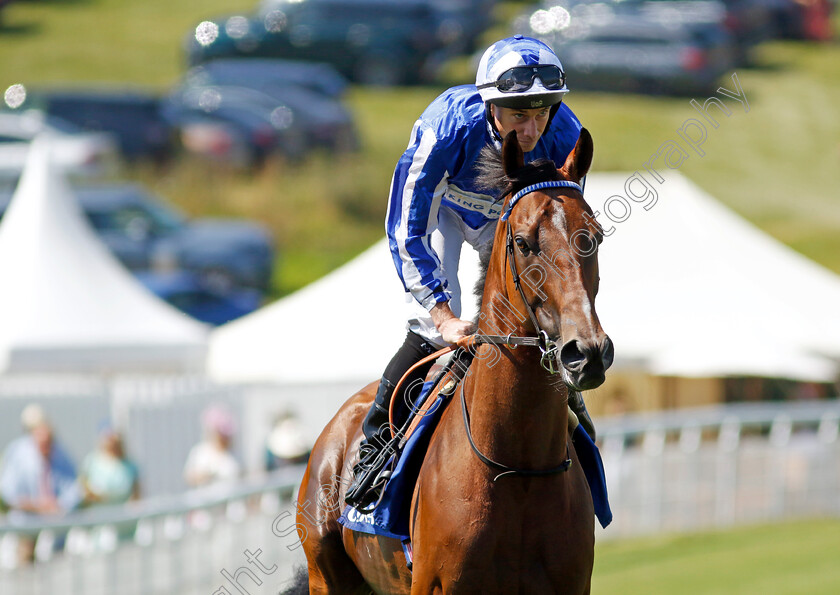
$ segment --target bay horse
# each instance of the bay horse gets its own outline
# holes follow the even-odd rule
[[[584,127],[573,151],[559,170],[550,162],[526,165],[514,130],[505,138],[499,162],[504,214],[498,224],[485,278],[476,336],[495,336],[502,341],[478,343],[471,368],[435,428],[413,492],[410,523],[414,567],[409,571],[398,539],[355,532],[338,523],[351,468],[362,435],[361,424],[374,398],[377,381],[350,398],[330,421],[315,444],[299,491],[297,526],[307,560],[309,594],[557,594],[580,595],[589,594],[594,555],[594,513],[590,491],[569,433],[568,393],[599,387],[612,360],[613,348],[596,315],[594,302],[598,289],[597,248],[604,236],[582,194],[580,183],[592,163],[593,139]],[[492,177],[491,167],[484,165],[482,177]]]

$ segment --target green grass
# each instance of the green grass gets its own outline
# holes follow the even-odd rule
[[[840,592],[840,521],[835,519],[733,529],[728,531],[681,536],[670,536],[597,544],[592,595],[832,595]]]
[[[208,18],[250,9],[257,0],[150,0],[139,2],[120,0],[16,0],[3,10],[4,25],[0,33],[0,60],[3,88],[15,82],[25,82],[129,81],[137,84],[165,88],[180,74],[183,66],[181,49],[183,40],[190,28]]]
[[[759,48],[755,67],[737,70],[751,109],[747,112],[730,99],[731,117],[722,117],[719,129],[709,129],[703,158],[692,153],[679,170],[693,181],[770,234],[840,274],[840,86],[840,46],[775,41]],[[271,163],[264,171],[243,174],[189,161],[162,172],[140,168],[127,172],[193,214],[232,215],[259,218],[272,228],[281,255],[274,279],[274,297],[295,290],[353,257],[381,236],[392,167],[405,146],[413,122],[429,101],[447,85],[387,90],[352,88],[348,97],[364,143],[360,154],[337,159],[320,154],[302,164]],[[19,0],[6,7],[0,41],[0,86],[68,81],[81,82],[124,82],[165,90],[183,71],[181,45],[186,31],[205,18],[251,8],[257,0],[147,0],[139,4],[116,0]],[[685,98],[586,93],[574,90],[566,100],[595,137],[594,171],[636,171],[666,140],[680,140],[675,130],[696,113]],[[461,59],[446,69],[445,83],[462,82],[471,78],[469,61]],[[496,14],[501,19],[518,11],[521,4],[502,3]],[[507,34],[503,27],[496,27],[487,39]],[[731,89],[733,83],[726,77],[720,83]]]

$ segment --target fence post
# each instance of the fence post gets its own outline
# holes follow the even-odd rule
[[[625,435],[609,435],[604,439],[601,451],[603,459],[609,497],[612,510],[617,511],[622,508],[622,471],[624,463],[625,445]],[[616,516],[611,527],[613,531],[622,529],[625,523],[620,514]]]
[[[771,484],[771,516],[775,518],[782,517],[786,508],[788,476],[788,449],[792,432],[792,420],[787,414],[781,414],[775,417],[771,425],[768,440],[771,448],[770,469],[768,479]]]
[[[715,491],[716,495],[715,512],[716,525],[727,526],[734,522],[735,512],[735,504],[738,491],[737,464],[738,449],[740,442],[741,424],[739,418],[732,416],[727,416],[721,423],[717,442]]]
[[[645,505],[646,529],[661,530],[663,526],[664,453],[666,434],[664,428],[653,428],[645,432],[642,444],[642,449],[644,454],[645,470],[644,477],[649,488]]]
[[[821,472],[825,474],[824,488],[825,498],[824,511],[830,514],[840,515],[840,499],[837,495],[840,490],[840,440],[840,415],[836,412],[826,412],[821,417],[817,434],[818,442],[825,450],[825,458],[822,464],[818,467]]]
[[[700,486],[699,475],[700,463],[699,456],[702,439],[702,427],[695,425],[684,425],[680,430],[678,448],[685,457],[684,482],[680,482],[676,488],[679,492],[679,501],[681,512],[681,527],[687,529],[693,529],[699,521],[700,508],[699,501]]]
[[[138,548],[138,556],[139,560],[137,565],[139,576],[139,593],[142,595],[153,593],[153,581],[154,575],[151,560],[152,553],[151,551],[154,540],[154,522],[150,519],[143,519],[138,521],[135,530],[134,537],[134,541]]]
[[[165,582],[173,593],[177,593],[181,592],[183,582],[182,569],[184,565],[183,561],[184,553],[184,545],[182,541],[185,531],[185,523],[183,515],[179,514],[172,514],[166,516],[163,521],[162,532],[165,539],[168,543],[167,547],[169,551],[169,580]]]

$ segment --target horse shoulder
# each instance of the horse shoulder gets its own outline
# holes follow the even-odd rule
[[[344,494],[349,483],[349,470],[346,462],[354,446],[361,437],[361,423],[373,399],[378,382],[372,382],[346,401],[325,427],[314,444],[307,468],[302,479],[298,497],[296,519],[308,564],[308,573],[311,592],[326,593],[369,593],[365,581],[345,548],[342,527],[337,520],[343,510]]]
[[[331,533],[340,533],[341,526],[336,522],[341,513],[344,493],[349,482],[349,472],[346,462],[351,448],[361,437],[360,424],[375,394],[376,383],[371,383],[347,400],[323,429],[313,447],[308,464],[300,485],[297,504],[297,523],[305,529],[304,548],[312,537],[322,538]]]

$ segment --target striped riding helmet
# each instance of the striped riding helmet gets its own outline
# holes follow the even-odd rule
[[[559,104],[568,90],[565,83],[565,75],[560,60],[550,47],[541,41],[520,35],[516,35],[496,42],[484,52],[479,64],[476,77],[476,85],[482,100],[503,107],[522,109],[539,108]]]

